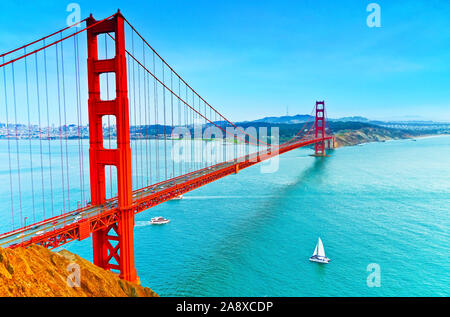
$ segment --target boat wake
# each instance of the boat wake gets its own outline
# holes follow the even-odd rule
[[[149,226],[151,225],[151,221],[136,221],[135,226],[136,227],[142,227]]]
[[[267,198],[267,196],[186,196],[182,199],[191,200],[199,200],[218,199],[258,199]]]

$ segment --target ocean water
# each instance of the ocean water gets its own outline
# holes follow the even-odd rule
[[[135,255],[137,271],[142,284],[151,288],[162,296],[450,296],[450,137],[441,137],[374,143],[337,149],[325,158],[310,157],[311,149],[300,149],[289,152],[279,157],[279,169],[273,173],[262,173],[258,165],[244,170],[186,194],[183,200],[168,202],[137,215],[135,231]],[[330,264],[322,265],[309,261],[318,237],[322,238]],[[91,239],[66,245],[67,249],[92,261]],[[374,263],[379,269],[379,287],[369,287],[367,280],[372,271],[367,271]],[[164,216],[172,221],[162,226],[150,226],[149,221],[152,216]]]

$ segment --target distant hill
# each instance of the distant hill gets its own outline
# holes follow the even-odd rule
[[[364,117],[358,116],[352,116],[350,117],[345,117],[337,119],[330,119],[330,121],[334,121],[351,122],[370,122],[372,121]]]
[[[397,125],[412,126],[428,126],[433,129],[437,125],[450,125],[450,123],[446,122],[439,122],[428,120],[384,120],[372,120],[365,117],[359,116],[347,116],[349,117],[335,118],[328,118],[328,122],[353,122],[368,123],[376,125],[387,126]],[[277,116],[264,117],[264,118],[251,121],[246,121],[243,123],[257,123],[280,124],[295,124],[302,123],[308,121],[314,120],[315,116],[297,114],[293,116],[285,116],[275,117]]]
[[[298,115],[290,116],[270,117],[266,117],[252,121],[250,122],[258,122],[276,124],[295,124],[308,121],[308,119],[314,119],[314,117],[309,115],[304,115],[296,114]]]
[[[314,116],[297,114],[293,116],[285,116],[275,117],[277,116],[266,117],[259,119],[251,121],[250,122],[262,123],[279,124],[295,124],[305,122],[315,118]],[[336,119],[329,118],[329,121],[356,122],[364,122],[368,123],[372,121],[362,116],[353,116],[349,117],[345,117]]]

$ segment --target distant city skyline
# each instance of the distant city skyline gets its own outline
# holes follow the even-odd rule
[[[212,105],[232,121],[253,120],[268,116],[283,116],[289,108],[289,113],[307,113],[317,100],[326,100],[329,117],[363,116],[375,120],[417,120],[450,121],[450,49],[448,45],[450,30],[448,19],[450,15],[450,3],[445,1],[425,0],[393,2],[377,0],[381,10],[381,28],[369,28],[366,24],[368,1],[260,1],[256,4],[242,1],[213,2],[209,1],[146,1],[141,3],[112,0],[95,2],[82,0],[76,2],[80,5],[82,19],[92,13],[98,19],[111,15],[119,8],[128,19],[140,27],[140,31],[177,72]],[[65,26],[69,1],[23,2],[4,2],[0,4],[1,12],[7,12],[0,21],[0,45],[3,52]],[[0,121],[4,121],[4,114],[0,113]],[[83,106],[87,109],[87,102],[83,100]]]

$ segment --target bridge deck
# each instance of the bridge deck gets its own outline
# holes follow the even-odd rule
[[[119,213],[117,198],[111,198],[104,205],[94,206],[89,206],[79,209],[0,235],[0,247],[11,247],[26,246],[34,243],[53,249],[74,240],[82,240],[89,237],[92,232],[102,229],[118,221]],[[266,149],[245,156],[238,159],[224,162],[140,189],[133,192],[133,209],[137,213],[174,198],[185,193],[243,169],[273,157],[298,148],[306,146],[326,140],[330,140],[333,136],[328,136],[324,138],[295,141],[284,144],[270,150]]]

